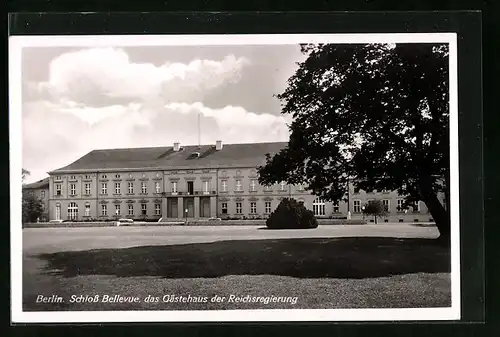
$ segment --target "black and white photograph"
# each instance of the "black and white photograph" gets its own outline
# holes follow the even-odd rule
[[[14,36],[9,38],[10,82],[12,317],[18,322],[301,321],[460,320],[460,272],[457,63],[456,33],[353,34],[186,35]]]

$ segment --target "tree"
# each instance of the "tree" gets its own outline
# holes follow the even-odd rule
[[[269,185],[283,180],[291,184],[305,184],[313,194],[331,201],[338,201],[346,195],[348,183],[362,190],[393,190],[413,201],[423,200],[435,221],[443,241],[449,243],[450,223],[448,208],[444,208],[437,196],[439,192],[447,192],[449,188],[449,165],[448,46],[440,44],[382,44],[354,45],[301,45],[301,51],[309,57],[298,65],[298,71],[289,79],[286,91],[276,96],[282,101],[282,113],[291,115],[294,119],[289,127],[291,136],[287,147],[273,156],[267,155],[266,164],[259,168],[260,184]]]
[[[370,200],[364,205],[363,212],[365,214],[374,216],[375,225],[376,223],[377,225],[377,217],[382,217],[387,215],[388,213],[385,208],[383,204],[380,200]]]
[[[22,169],[22,181],[24,182],[27,176],[30,175],[30,172],[27,170],[23,168]]]
[[[22,215],[23,223],[30,222],[36,222],[39,217],[43,214],[44,208],[42,200],[38,199],[37,197],[32,194],[28,192],[29,193],[24,193],[22,201]]]

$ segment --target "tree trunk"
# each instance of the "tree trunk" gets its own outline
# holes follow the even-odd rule
[[[432,188],[430,184],[422,183],[419,187],[421,199],[426,205],[435,222],[440,234],[439,239],[445,245],[449,246],[451,242],[450,233],[450,218],[449,213],[443,206],[439,200],[436,193]]]

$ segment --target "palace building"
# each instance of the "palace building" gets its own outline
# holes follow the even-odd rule
[[[293,197],[313,211],[317,217],[334,218],[345,218],[349,212],[353,220],[364,218],[362,210],[365,203],[372,199],[381,199],[390,214],[382,222],[428,222],[433,220],[422,202],[406,211],[399,211],[404,199],[395,192],[373,192],[355,191],[351,186],[348,196],[348,202],[333,203],[324,201],[312,195],[301,186],[292,186],[283,182],[273,186],[261,186],[258,182],[257,167],[264,164],[266,154],[275,154],[286,146],[287,142],[239,144],[227,144],[217,141],[214,145],[186,146],[176,143],[169,147],[162,147],[94,150],[67,166],[50,172],[45,184],[40,185],[40,193],[43,189],[47,207],[47,219],[52,220],[98,221],[120,218],[128,218],[139,220],[219,218],[263,219],[269,215],[284,197]],[[32,184],[22,188],[31,188]]]

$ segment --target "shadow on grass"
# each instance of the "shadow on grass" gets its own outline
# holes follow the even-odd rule
[[[263,227],[259,227],[256,229],[261,230],[278,231],[290,231],[288,230],[295,231],[302,231],[313,230],[317,228],[318,227],[314,228],[269,228],[265,226]]]
[[[208,278],[229,275],[277,275],[304,278],[366,278],[423,272],[427,273],[450,272],[450,258],[449,249],[444,248],[431,239],[402,239],[382,237],[345,237],[341,238],[273,239],[259,240],[237,240],[187,244],[78,251],[67,251],[35,256],[47,262],[47,272],[53,275],[72,277],[82,275],[109,275],[121,277],[150,276],[169,278]]]

